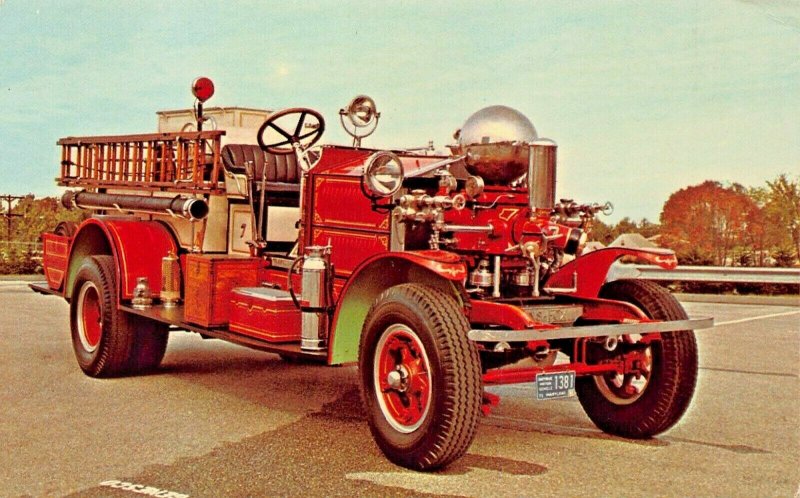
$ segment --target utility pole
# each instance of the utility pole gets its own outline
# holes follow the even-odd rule
[[[6,211],[1,215],[6,218],[7,232],[7,236],[6,238],[7,242],[11,242],[12,217],[23,217],[23,214],[16,214],[12,213],[12,203],[16,200],[20,200],[25,198],[25,196],[15,196],[6,194],[8,195],[0,195],[0,200],[7,202],[7,207]]]

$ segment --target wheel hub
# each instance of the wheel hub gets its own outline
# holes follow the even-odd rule
[[[653,366],[652,351],[649,346],[643,349],[635,349],[627,352],[624,356],[625,373],[618,373],[596,376],[594,378],[599,391],[611,402],[618,405],[629,405],[638,400],[644,393],[650,381]],[[636,344],[637,340],[626,336],[624,340],[627,345]]]
[[[78,298],[78,316],[77,318],[79,339],[83,348],[86,352],[91,353],[95,351],[99,345],[102,334],[102,311],[100,305],[100,301],[99,292],[96,286],[88,281],[81,289]]]
[[[418,429],[424,421],[429,411],[432,398],[432,388],[430,376],[430,365],[424,345],[414,331],[404,324],[392,324],[384,331],[376,345],[374,363],[374,383],[379,406],[387,422],[396,430],[403,433],[410,433]]]
[[[390,371],[387,375],[386,381],[390,388],[395,390],[399,392],[405,392],[408,388],[408,371],[403,365],[399,365],[396,370]]]

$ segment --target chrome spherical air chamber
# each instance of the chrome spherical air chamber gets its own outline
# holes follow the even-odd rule
[[[529,160],[529,144],[539,138],[535,128],[528,118],[518,111],[507,106],[495,105],[480,110],[471,115],[456,133],[457,145],[453,147],[453,153],[465,156],[466,169],[472,174],[482,177],[488,184],[507,184],[519,178],[527,172]]]
[[[468,180],[467,185],[482,184],[507,185],[526,176],[529,195],[529,207],[533,210],[548,210],[553,208],[555,203],[556,167],[556,143],[549,139],[539,138],[536,129],[529,119],[518,111],[507,106],[495,105],[480,110],[471,115],[456,133],[457,145],[451,147],[455,155],[463,155],[467,171],[476,177]]]

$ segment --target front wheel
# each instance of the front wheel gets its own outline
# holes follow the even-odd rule
[[[694,393],[698,366],[697,348],[693,331],[662,333],[658,338],[648,343],[643,343],[640,337],[624,336],[617,349],[627,353],[638,366],[636,373],[610,374],[583,377],[576,379],[576,389],[579,400],[590,419],[603,431],[624,437],[641,439],[651,437],[665,431],[674,425],[684,414]],[[638,280],[618,280],[605,285],[599,296],[603,298],[628,302],[638,307],[650,318],[660,320],[680,320],[688,318],[684,309],[670,293],[653,282]],[[599,348],[593,348],[593,356],[587,359],[594,363],[614,355]]]
[[[388,289],[378,298],[368,313],[362,332],[359,360],[362,394],[371,431],[379,447],[390,460],[399,465],[416,470],[430,470],[442,467],[461,457],[468,449],[476,433],[481,404],[482,386],[480,359],[476,348],[467,338],[469,323],[451,296],[435,288],[416,284],[404,284]]]

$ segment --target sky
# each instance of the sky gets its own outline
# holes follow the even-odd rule
[[[607,222],[626,217],[657,221],[664,203],[672,192],[710,179],[758,187],[782,173],[800,175],[800,0],[576,1],[281,1],[202,1],[0,0],[0,194],[56,195],[60,137],[156,132],[156,111],[191,107],[190,82],[200,74],[214,79],[217,92],[207,105],[278,108],[303,106],[320,110],[328,121],[324,143],[350,143],[338,122],[338,110],[358,93],[373,96],[382,115],[378,129],[363,145],[378,148],[420,147],[432,139],[439,149],[453,142],[452,135],[472,113],[488,105],[503,104],[519,110],[532,121],[540,134],[559,143],[557,196],[583,202],[612,202],[617,208]]]

